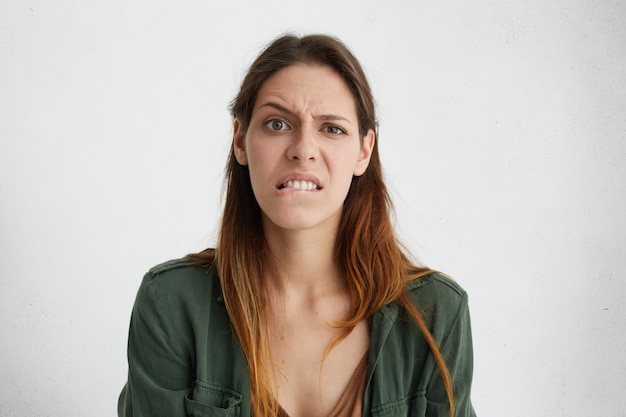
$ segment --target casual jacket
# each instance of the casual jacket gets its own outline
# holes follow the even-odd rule
[[[200,267],[185,259],[168,262],[151,269],[145,276],[138,292],[131,319],[128,344],[129,377],[119,397],[118,412],[119,417],[251,417],[249,374],[245,358],[231,327],[215,267]],[[394,303],[383,307],[369,319],[371,338],[368,379],[364,395],[363,416],[449,416],[448,399],[438,368],[420,329],[400,306]],[[408,283],[407,288],[410,298],[422,313],[443,353],[452,378],[458,416],[475,416],[470,400],[473,360],[470,323],[466,294],[458,284],[441,274],[433,273]]]

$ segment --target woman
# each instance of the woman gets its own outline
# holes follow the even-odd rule
[[[411,263],[397,242],[390,219],[390,202],[382,177],[377,142],[374,102],[367,80],[358,61],[341,42],[325,35],[280,37],[268,46],[252,65],[232,105],[233,141],[226,172],[226,198],[217,248],[157,266],[144,277],[133,311],[128,345],[129,375],[118,405],[119,416],[401,416],[474,416],[469,396],[472,373],[472,355],[470,327],[466,293],[449,278]]]

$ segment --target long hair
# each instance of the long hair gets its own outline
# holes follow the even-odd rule
[[[351,297],[352,312],[349,320],[336,324],[343,332],[332,342],[327,351],[349,333],[357,323],[372,316],[381,306],[397,301],[411,316],[424,334],[442,375],[450,405],[450,415],[454,415],[454,399],[450,376],[443,357],[424,320],[405,292],[406,281],[428,274],[431,270],[414,265],[404,253],[395,235],[391,219],[392,204],[384,182],[376,138],[368,168],[363,175],[353,177],[344,205],[335,247],[336,261],[343,275]],[[227,309],[234,329],[246,357],[250,372],[252,411],[257,416],[277,416],[278,405],[274,395],[269,337],[265,321],[267,293],[262,278],[269,252],[262,227],[261,210],[253,194],[248,168],[237,163],[232,145],[225,173],[226,192],[225,203],[216,250],[189,256],[200,263],[216,263]],[[359,120],[359,132],[362,140],[370,129],[377,133],[377,124],[374,101],[367,79],[359,62],[342,42],[326,35],[311,35],[300,37],[286,34],[272,42],[253,63],[244,79],[238,94],[231,104],[232,117],[238,119],[244,132],[248,129],[259,90],[266,80],[281,69],[299,63],[326,66],[337,72],[345,81],[353,94]]]

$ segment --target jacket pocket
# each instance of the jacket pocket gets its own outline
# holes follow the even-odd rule
[[[231,389],[210,384],[200,380],[197,380],[192,392],[185,397],[185,406],[188,416],[193,417],[238,417],[240,413],[240,407],[243,395]]]

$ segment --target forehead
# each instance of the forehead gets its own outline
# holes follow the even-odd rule
[[[356,106],[354,97],[346,81],[333,69],[327,66],[311,64],[305,64],[297,63],[281,69],[266,80],[262,85],[258,93],[255,107],[255,111],[267,101],[278,100],[282,104],[294,107],[294,110],[340,110],[351,113],[350,116],[356,117]]]

